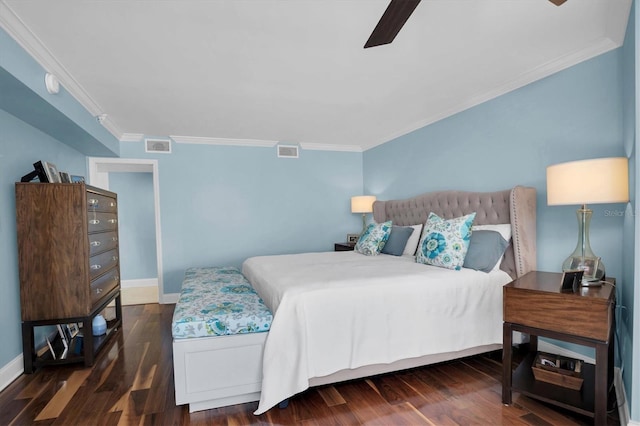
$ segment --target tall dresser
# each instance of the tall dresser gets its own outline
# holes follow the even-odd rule
[[[24,365],[25,373],[32,373],[36,367],[49,364],[83,362],[86,367],[93,365],[96,354],[122,324],[120,289],[117,194],[81,183],[15,183],[16,209]],[[34,344],[34,326],[81,324],[81,332],[69,342],[70,349],[64,358],[53,359],[51,353],[42,350],[38,356]],[[92,336],[92,320],[111,303],[115,301],[115,318],[107,321],[107,332],[100,336]]]

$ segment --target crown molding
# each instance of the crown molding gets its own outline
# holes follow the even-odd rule
[[[333,144],[311,143],[300,143],[301,148],[307,150],[328,151],[351,152],[363,152],[363,147],[356,145],[345,145]]]
[[[232,146],[261,147],[273,147],[279,142],[277,141],[246,139],[218,138],[187,136],[178,136],[170,135],[169,137],[177,143],[190,144],[198,144],[213,145]]]
[[[558,72],[576,65],[582,62],[617,48],[622,45],[607,37],[603,37],[597,42],[584,49],[572,52],[540,66],[533,70],[524,74],[513,80],[485,92],[472,97],[467,100],[437,114],[414,123],[407,127],[375,142],[366,146],[364,151],[371,149],[441,120],[520,88]]]
[[[104,113],[103,109],[99,105],[73,77],[67,70],[46,47],[44,43],[31,31],[4,0],[0,0],[0,26],[46,71],[54,74],[65,89],[92,115],[96,117]],[[119,139],[120,133],[116,125],[111,120],[107,119],[101,124],[111,133]]]

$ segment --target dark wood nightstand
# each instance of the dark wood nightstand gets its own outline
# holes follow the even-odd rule
[[[613,378],[615,308],[615,279],[607,278],[613,284],[604,284],[600,287],[581,287],[575,292],[560,292],[562,273],[532,271],[503,287],[503,377],[502,402],[510,405],[512,401],[512,391],[568,409],[594,418],[595,425],[606,424],[608,396],[608,390]],[[578,391],[535,380],[531,367],[537,348],[538,336],[546,337],[595,348],[596,355],[595,364],[584,364],[582,389]],[[530,335],[530,352],[516,370],[512,371],[512,331],[519,331]]]
[[[349,243],[343,242],[345,243],[335,243],[334,246],[334,251],[353,251],[355,246],[355,244]]]

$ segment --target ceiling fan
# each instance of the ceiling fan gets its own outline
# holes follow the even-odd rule
[[[399,32],[420,2],[422,0],[391,0],[388,6],[364,46],[364,48],[374,47],[391,43]],[[568,0],[548,0],[552,3],[559,7]]]

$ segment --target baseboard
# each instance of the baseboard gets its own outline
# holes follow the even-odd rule
[[[23,354],[21,353],[15,358],[0,369],[0,391],[4,390],[7,387],[17,378],[24,373]]]
[[[147,279],[123,280],[121,283],[121,287],[122,305],[130,305],[145,304],[158,303],[159,298],[158,285],[158,278],[149,278]]]
[[[640,423],[632,422],[630,421],[630,417],[629,406],[625,388],[622,379],[621,370],[616,367],[614,371],[614,384],[616,392],[616,399],[618,407],[618,413],[620,421],[621,426],[631,425],[640,426]]]
[[[162,295],[162,297],[160,301],[161,304],[175,304],[178,302],[180,294],[178,293],[174,293],[170,294],[166,294]]]

